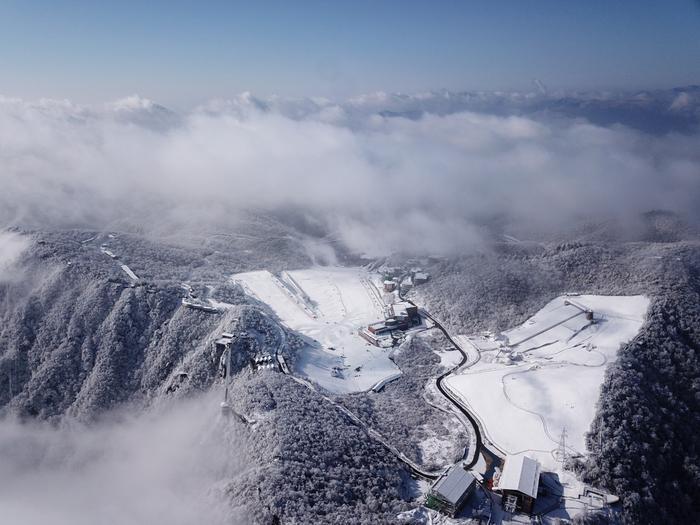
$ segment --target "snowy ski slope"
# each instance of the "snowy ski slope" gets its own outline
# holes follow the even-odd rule
[[[296,371],[331,392],[342,393],[367,390],[377,383],[396,374],[399,370],[388,358],[390,349],[378,348],[368,343],[357,334],[359,328],[383,318],[382,308],[371,282],[371,275],[362,268],[328,267],[316,267],[308,269],[284,272],[278,277],[267,271],[248,272],[234,275],[231,280],[242,285],[247,293],[268,305],[286,326],[308,337],[309,343],[303,350],[296,363]]]
[[[595,415],[595,407],[607,364],[615,360],[619,347],[633,338],[642,326],[649,303],[645,296],[615,297],[585,295],[557,297],[521,326],[496,336],[471,336],[468,342],[481,351],[480,359],[473,366],[446,380],[447,387],[463,399],[482,423],[488,438],[505,453],[513,454],[524,453],[537,457],[543,465],[554,468],[557,448],[563,428],[567,430],[568,453],[585,453],[585,436]],[[586,309],[594,311],[594,324],[586,319]]]

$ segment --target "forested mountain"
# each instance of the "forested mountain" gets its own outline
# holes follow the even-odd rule
[[[602,388],[597,415],[588,438],[588,447],[592,454],[585,470],[586,478],[623,495],[624,516],[627,523],[692,523],[700,517],[700,454],[697,437],[700,433],[700,293],[698,250],[688,250],[676,264],[675,277],[664,283],[649,313],[646,327],[637,339],[621,350],[619,360],[608,369],[607,378]]]
[[[0,283],[0,404],[5,415],[14,414],[25,420],[48,420],[60,426],[74,419],[91,424],[112,409],[128,406],[145,410],[168,400],[220,389],[218,364],[212,343],[224,330],[247,335],[234,364],[233,407],[248,423],[229,425],[224,433],[249,466],[219,471],[217,489],[233,509],[242,509],[257,522],[389,523],[408,506],[416,486],[397,459],[323,398],[281,374],[254,374],[246,370],[247,359],[256,352],[278,347],[281,328],[263,306],[226,281],[229,260],[236,270],[309,266],[311,260],[298,239],[282,236],[272,241],[210,237],[202,243],[168,243],[132,233],[109,236],[92,232],[23,232],[32,242],[19,261],[20,273]],[[672,231],[626,242],[611,242],[600,232],[567,243],[525,242],[493,243],[465,256],[420,260],[433,278],[410,294],[456,333],[506,329],[519,324],[553,297],[568,292],[603,294],[647,294],[652,300],[648,319],[638,337],[621,349],[619,360],[609,368],[588,442],[592,457],[576,466],[586,480],[622,496],[625,523],[693,522],[699,514],[700,471],[695,437],[700,431],[700,331],[700,245],[689,232],[677,234],[666,218],[653,217],[654,223]],[[459,425],[445,426],[439,411],[425,402],[423,388],[443,369],[432,349],[445,345],[436,334],[410,342],[393,355],[405,374],[382,391],[335,397],[415,461],[431,469],[459,458],[468,439]],[[191,283],[193,293],[229,305],[216,315],[182,306],[183,282]],[[420,442],[442,434],[447,447],[440,456],[426,455]],[[261,260],[245,250],[277,242]],[[288,330],[290,364],[294,364],[295,335]],[[140,278],[135,283],[120,266],[126,263]]]
[[[609,368],[600,396],[597,415],[588,438],[591,457],[581,468],[587,481],[606,488],[622,497],[624,523],[691,523],[700,518],[700,464],[696,437],[700,430],[700,242],[687,240],[671,242],[572,242],[553,245],[504,245],[499,253],[481,253],[460,259],[435,262],[429,268],[435,277],[432,282],[417,289],[416,295],[458,333],[489,329],[503,330],[520,323],[554,296],[568,292],[604,294],[646,294],[653,300],[647,320],[639,336],[621,349],[618,361]]]
[[[0,284],[0,404],[5,415],[15,415],[26,421],[47,420],[60,427],[77,420],[92,425],[111,411],[126,408],[135,414],[175,397],[185,398],[219,388],[219,356],[214,355],[212,341],[226,330],[243,339],[233,360],[235,377],[231,394],[235,411],[247,418],[245,424],[234,418],[219,429],[210,429],[201,453],[207,453],[213,434],[228,440],[235,460],[233,466],[221,465],[217,490],[232,509],[244,509],[248,520],[267,524],[284,517],[286,523],[391,523],[394,515],[404,509],[414,490],[413,481],[390,453],[330,404],[282,374],[257,375],[242,371],[256,352],[276,350],[280,327],[238,288],[227,285],[221,277],[228,268],[215,263],[221,252],[171,246],[128,235],[108,239],[110,251],[120,253],[118,261],[99,251],[100,241],[79,242],[92,237],[89,232],[31,233],[32,243],[21,259],[22,276]],[[196,292],[207,293],[207,282],[218,282],[210,297],[228,305],[223,312],[213,314],[181,305],[185,292],[178,279],[193,278]],[[119,265],[126,262],[143,277],[134,283]],[[279,248],[270,253],[288,266],[295,260]],[[215,259],[201,268],[201,257]],[[294,334],[289,333],[289,347],[294,349]],[[288,355],[290,366],[295,356]]]

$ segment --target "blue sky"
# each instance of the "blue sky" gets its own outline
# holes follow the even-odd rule
[[[100,102],[135,93],[180,108],[247,90],[263,95],[340,97],[379,90],[412,92],[430,89],[471,90],[531,89],[535,77],[551,88],[573,89],[670,87],[700,82],[700,2],[689,0],[649,1],[513,1],[509,2],[463,1],[247,1],[183,1],[117,2],[0,0],[0,93],[6,96],[67,98],[85,103]]]

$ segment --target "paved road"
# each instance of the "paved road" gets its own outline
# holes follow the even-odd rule
[[[437,378],[436,385],[438,389],[454,406],[459,411],[467,418],[472,426],[475,438],[474,451],[471,461],[465,467],[472,468],[477,463],[480,451],[483,445],[481,434],[478,423],[468,410],[462,405],[461,401],[445,388],[443,383],[446,378],[462,366],[468,361],[468,356],[462,349],[453,339],[443,325],[428,313],[424,311],[424,315],[432,321],[437,329],[441,331],[448,341],[459,351],[462,356],[460,362]]]
[[[423,315],[432,321],[435,327],[442,332],[445,337],[460,353],[462,357],[459,363],[438,377],[436,381],[436,386],[443,396],[448,399],[457,410],[466,417],[472,427],[475,438],[474,449],[472,459],[465,467],[472,468],[476,465],[483,444],[479,425],[477,421],[456,396],[454,396],[443,385],[445,378],[464,365],[468,360],[468,355],[455,341],[443,325],[429,313],[423,309]],[[399,282],[398,291],[400,299],[409,303],[414,306],[418,306],[415,302],[401,295]]]
[[[475,439],[472,459],[466,464],[466,468],[473,468],[477,462],[483,445],[479,424],[477,421],[457,397],[444,387],[443,383],[445,378],[464,365],[469,359],[467,354],[454,340],[442,324],[426,311],[422,310],[424,316],[431,320],[436,328],[441,331],[448,341],[459,351],[462,356],[460,362],[437,378],[436,383],[437,388],[442,394],[470,423]],[[310,382],[290,374],[288,375],[299,384],[304,386],[320,396],[345,414],[354,422],[363,428],[368,435],[383,445],[403,463],[414,476],[430,481],[437,479],[442,472],[432,472],[424,470],[395,447],[383,436],[377,431],[369,426],[347,408],[322,393]],[[402,296],[399,291],[399,297],[414,306],[418,306],[413,301]]]

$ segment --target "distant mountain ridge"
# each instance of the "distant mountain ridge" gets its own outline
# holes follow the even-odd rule
[[[278,112],[290,118],[305,118],[316,115],[320,118],[346,118],[350,121],[369,114],[391,117],[417,119],[427,114],[444,115],[468,111],[502,116],[515,115],[537,118],[582,118],[600,126],[623,125],[648,133],[661,134],[670,132],[693,133],[700,127],[700,85],[690,85],[669,89],[632,91],[568,91],[537,92],[433,91],[415,94],[377,92],[340,101],[307,98],[293,99],[279,97],[259,98],[247,92],[228,100],[213,101],[201,108],[206,111],[228,111],[241,115],[251,111]]]
[[[293,98],[277,96],[261,97],[246,91],[228,98],[211,100],[193,109],[191,113],[216,114],[231,114],[237,117],[244,117],[252,113],[276,113],[292,119],[317,119],[322,121],[352,124],[370,115],[401,118],[418,119],[427,114],[446,115],[462,112],[475,112],[502,116],[513,115],[542,119],[553,118],[580,118],[601,126],[621,125],[652,134],[679,133],[688,134],[700,131],[700,84],[664,89],[625,91],[620,90],[572,91],[555,90],[519,91],[457,91],[437,90],[414,94],[378,92],[337,100],[315,97]],[[182,122],[184,114],[137,95],[132,95],[101,106],[85,106],[65,101],[46,99],[33,102],[4,98],[0,94],[0,105],[24,105],[42,113],[65,114],[74,119],[85,120],[107,116],[118,122],[129,123],[158,131],[172,129]]]

